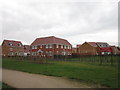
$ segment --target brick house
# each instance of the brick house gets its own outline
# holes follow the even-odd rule
[[[75,47],[72,48],[72,53],[77,53],[77,48]]]
[[[98,54],[103,55],[108,54],[112,54],[112,50],[111,46],[107,43],[103,42],[96,42],[96,43],[98,47]]]
[[[78,49],[78,53],[81,55],[98,55],[111,54],[112,51],[110,46],[109,45],[109,44],[102,42],[86,42],[82,44]]]
[[[86,42],[84,43],[80,46],[78,48],[78,53],[81,55],[96,55],[97,51],[97,46],[95,42]]]
[[[23,45],[24,51],[24,56],[30,56],[30,45]]]
[[[35,41],[34,40],[30,47],[30,52],[31,56],[40,56],[40,57],[44,56],[49,57],[53,57],[55,55],[71,55],[72,53],[72,46],[67,40],[59,38],[52,36],[48,37],[37,38]]]
[[[23,56],[23,46],[21,42],[20,41],[8,40],[4,40],[2,44],[2,55],[5,56]]]
[[[112,50],[112,54],[117,55],[115,54],[120,54],[120,48],[115,46],[111,46]]]

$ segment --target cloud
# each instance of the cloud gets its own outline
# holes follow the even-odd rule
[[[54,0],[50,2],[48,1],[44,2],[40,2],[40,0],[24,0],[24,2],[20,0],[5,0],[9,2],[3,2],[3,6],[0,11],[2,15],[2,21],[3,39],[13,39],[20,40],[26,44],[31,44],[33,40],[38,37],[49,36],[53,35],[56,36],[67,39],[74,45],[78,44],[76,43],[81,43],[88,40],[99,41],[103,41],[103,39],[101,39],[101,35],[103,38],[107,37],[111,38],[113,36],[117,36],[117,21],[118,17],[117,10],[117,2],[80,2],[78,1],[74,2],[70,1],[64,2],[63,1],[59,2],[55,2]],[[107,38],[104,41],[115,44],[117,43],[117,39],[110,39],[113,41],[111,41]],[[104,32],[108,32],[110,33],[105,36],[104,37]],[[110,35],[111,33],[112,31],[112,35]]]

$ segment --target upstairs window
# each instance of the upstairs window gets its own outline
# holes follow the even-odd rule
[[[61,45],[61,48],[63,48],[63,45]]]
[[[46,48],[48,48],[48,45],[46,45]]]
[[[40,45],[40,48],[42,48],[42,45]]]
[[[60,45],[56,44],[56,48],[60,47],[58,46]]]
[[[32,46],[32,49],[34,49],[34,46]]]
[[[37,46],[35,46],[35,49],[37,49]]]
[[[32,49],[37,49],[37,46],[32,46]]]
[[[66,49],[66,45],[64,45],[65,50]]]
[[[49,48],[52,48],[52,44],[50,44]]]

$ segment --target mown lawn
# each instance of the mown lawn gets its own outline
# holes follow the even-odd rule
[[[117,65],[105,65],[93,64],[85,63],[75,62],[71,61],[71,62],[66,61],[68,62],[62,61],[49,61],[49,64],[37,64],[25,61],[20,61],[7,59],[3,59],[2,62],[2,67],[4,68],[17,70],[31,73],[35,73],[40,74],[52,76],[64,77],[70,79],[72,79],[82,82],[82,81],[87,83],[96,84],[100,84],[100,85],[114,88],[118,87],[118,69]]]
[[[16,90],[16,89],[4,83],[0,82],[0,83],[2,86],[2,90]]]

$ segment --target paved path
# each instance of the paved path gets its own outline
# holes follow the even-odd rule
[[[17,88],[90,88],[87,86],[74,81],[70,81],[59,77],[55,77],[42,75],[36,74],[32,74],[24,72],[16,71],[12,70],[2,69],[2,81],[9,85],[14,87]]]

